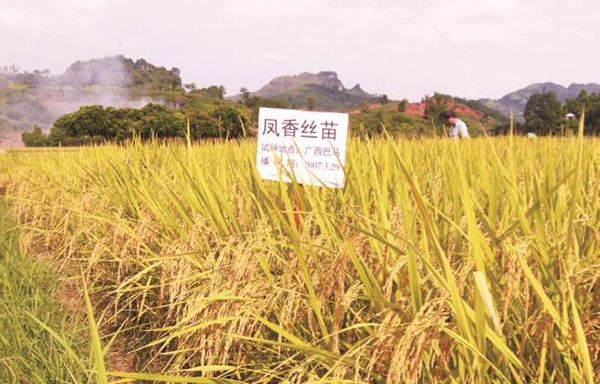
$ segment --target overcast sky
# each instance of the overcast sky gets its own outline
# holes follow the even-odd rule
[[[254,92],[275,76],[333,69],[348,88],[358,83],[368,92],[415,100],[435,91],[471,98],[489,97],[496,98],[535,82],[553,81],[562,84],[600,82],[600,0],[526,0],[410,0],[168,0],[0,0],[0,65],[15,64],[25,70],[49,68],[54,74],[62,72],[74,61],[120,54],[136,59],[143,57],[155,65],[180,68],[184,83],[195,82],[200,86],[223,84],[231,96],[243,86]]]

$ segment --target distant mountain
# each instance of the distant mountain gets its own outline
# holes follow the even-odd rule
[[[306,72],[297,75],[287,76],[282,76],[275,78],[257,91],[252,93],[253,96],[282,100],[287,102],[290,106],[295,105],[299,107],[305,107],[309,96],[315,98],[316,104],[316,108],[322,110],[340,110],[359,105],[363,102],[369,104],[377,101],[377,97],[366,92],[357,83],[354,87],[347,89],[339,79],[337,73],[332,71],[323,71],[315,74]],[[232,97],[239,100],[240,95]]]
[[[542,83],[533,84],[514,92],[508,94],[497,100],[489,99],[480,99],[479,102],[508,116],[513,112],[517,120],[523,120],[523,114],[527,102],[530,96],[537,93],[551,92],[555,93],[558,99],[563,102],[568,98],[573,98],[577,97],[581,90],[585,90],[589,93],[600,93],[600,84],[578,84],[574,83],[566,87],[550,82]]]
[[[126,58],[122,55],[74,62],[64,73],[58,77],[59,83],[63,85],[84,86],[98,86],[129,87],[144,88],[150,90],[160,91],[171,90],[181,90],[182,85],[179,69],[175,68],[168,70],[163,67],[158,67],[150,63],[143,59],[134,60]]]

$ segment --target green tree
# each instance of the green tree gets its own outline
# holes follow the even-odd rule
[[[246,115],[242,113],[237,109],[229,105],[223,104],[210,113],[210,115],[217,123],[219,137],[226,138],[235,138],[242,137],[245,129],[249,126],[249,120]]]
[[[425,97],[425,116],[435,127],[439,131],[436,133],[441,133],[442,128],[445,123],[443,116],[446,111],[450,110],[450,107],[448,97],[438,93],[435,93],[433,97]]]
[[[152,136],[161,137],[172,137],[183,136],[185,129],[185,118],[182,113],[172,110],[163,105],[149,104],[140,109],[103,107],[99,106],[84,106],[75,112],[61,116],[54,124],[49,135],[50,142],[55,145],[65,145],[70,144],[75,145],[98,142],[106,140],[122,140],[137,135],[143,138],[148,138]]]
[[[212,86],[205,88],[203,88],[199,90],[201,94],[207,97],[215,98],[219,99],[223,99],[226,92],[225,88],[223,85],[215,86],[217,85],[212,85]]]
[[[249,106],[250,102],[250,93],[247,88],[243,87],[240,89],[241,99],[241,103],[247,106]]]
[[[590,99],[590,103],[586,111],[585,122],[586,120],[587,133],[596,135],[600,135],[600,93],[592,93]]]
[[[583,110],[585,110],[585,132],[589,134],[600,134],[600,94],[596,93],[589,94],[583,89],[576,98],[565,100],[565,113],[573,113],[579,118]],[[578,126],[573,123],[575,130]]]
[[[406,108],[408,104],[408,100],[406,99],[404,99],[400,101],[397,106],[397,111],[402,113],[406,112]]]
[[[35,147],[50,146],[51,144],[49,138],[44,134],[39,126],[34,125],[32,132],[26,132],[22,133],[21,137],[24,144],[28,147]]]
[[[214,138],[219,137],[219,130],[218,119],[216,120],[212,117],[210,115],[207,111],[196,110],[191,112],[188,116],[189,118],[191,135],[192,139],[210,138]]]
[[[186,118],[181,114],[169,109],[165,106],[154,104],[148,104],[140,110],[141,114],[141,118],[133,124],[133,131],[143,138],[149,138],[154,136],[162,138],[167,137],[181,137],[185,135],[186,129]]]
[[[0,143],[3,139],[4,140],[7,130],[7,128],[4,124],[4,119],[0,120]]]
[[[387,95],[385,94],[384,94],[379,97],[379,103],[383,105],[385,105],[389,103],[389,99]]]
[[[55,126],[53,126],[50,131],[48,135],[48,141],[50,146],[66,145],[65,143],[71,139],[64,130],[65,129],[58,128]]]
[[[263,98],[257,96],[253,96],[250,104],[250,108],[252,109],[252,115],[253,121],[258,121],[259,109],[262,107],[270,108],[287,109],[289,108],[288,103],[284,100],[279,99]]]
[[[113,133],[112,129],[115,123],[111,118],[110,112],[100,105],[83,106],[76,112],[68,114],[62,116],[54,122],[54,127],[65,132],[68,137],[98,137],[111,138]]]
[[[142,109],[126,108],[107,108],[106,111],[110,116],[110,120],[112,124],[109,130],[109,134],[108,139],[115,139],[119,141],[132,137],[134,133],[133,128],[134,123],[140,120],[143,114]]]
[[[526,105],[524,113],[525,123],[525,127],[528,132],[532,132],[540,135],[555,134],[560,133],[562,124],[564,120],[562,105],[553,92],[535,94],[530,97]]]
[[[308,96],[307,99],[306,104],[307,108],[309,111],[313,111],[316,105],[316,99],[312,96]]]

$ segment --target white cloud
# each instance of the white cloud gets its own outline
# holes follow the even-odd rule
[[[13,0],[2,0],[2,5],[0,9],[0,29],[7,29],[33,35],[62,33],[71,31],[75,29],[87,29],[99,17],[105,15],[108,11],[108,4],[106,0],[59,0],[47,1],[23,0],[19,1]]]

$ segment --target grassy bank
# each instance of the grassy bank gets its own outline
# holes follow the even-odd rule
[[[591,138],[572,138],[440,140],[352,140],[349,145],[346,188],[338,191],[261,181],[254,168],[256,145],[251,141],[200,144],[154,143],[88,148],[77,152],[11,153],[0,158],[0,184],[31,243],[41,245],[70,270],[84,271],[104,346],[119,329],[114,346],[121,350],[132,371],[232,379],[255,383],[355,382],[370,383],[544,383],[593,383],[600,371],[600,270],[600,140]],[[294,212],[302,218],[296,226]]]
[[[34,259],[22,253],[17,229],[8,216],[8,207],[0,199],[0,383],[87,383],[87,375],[77,356],[83,356],[77,342],[78,333],[69,319],[67,310],[63,308],[57,298],[60,294],[56,276],[46,262]],[[65,346],[58,340],[66,341]]]

